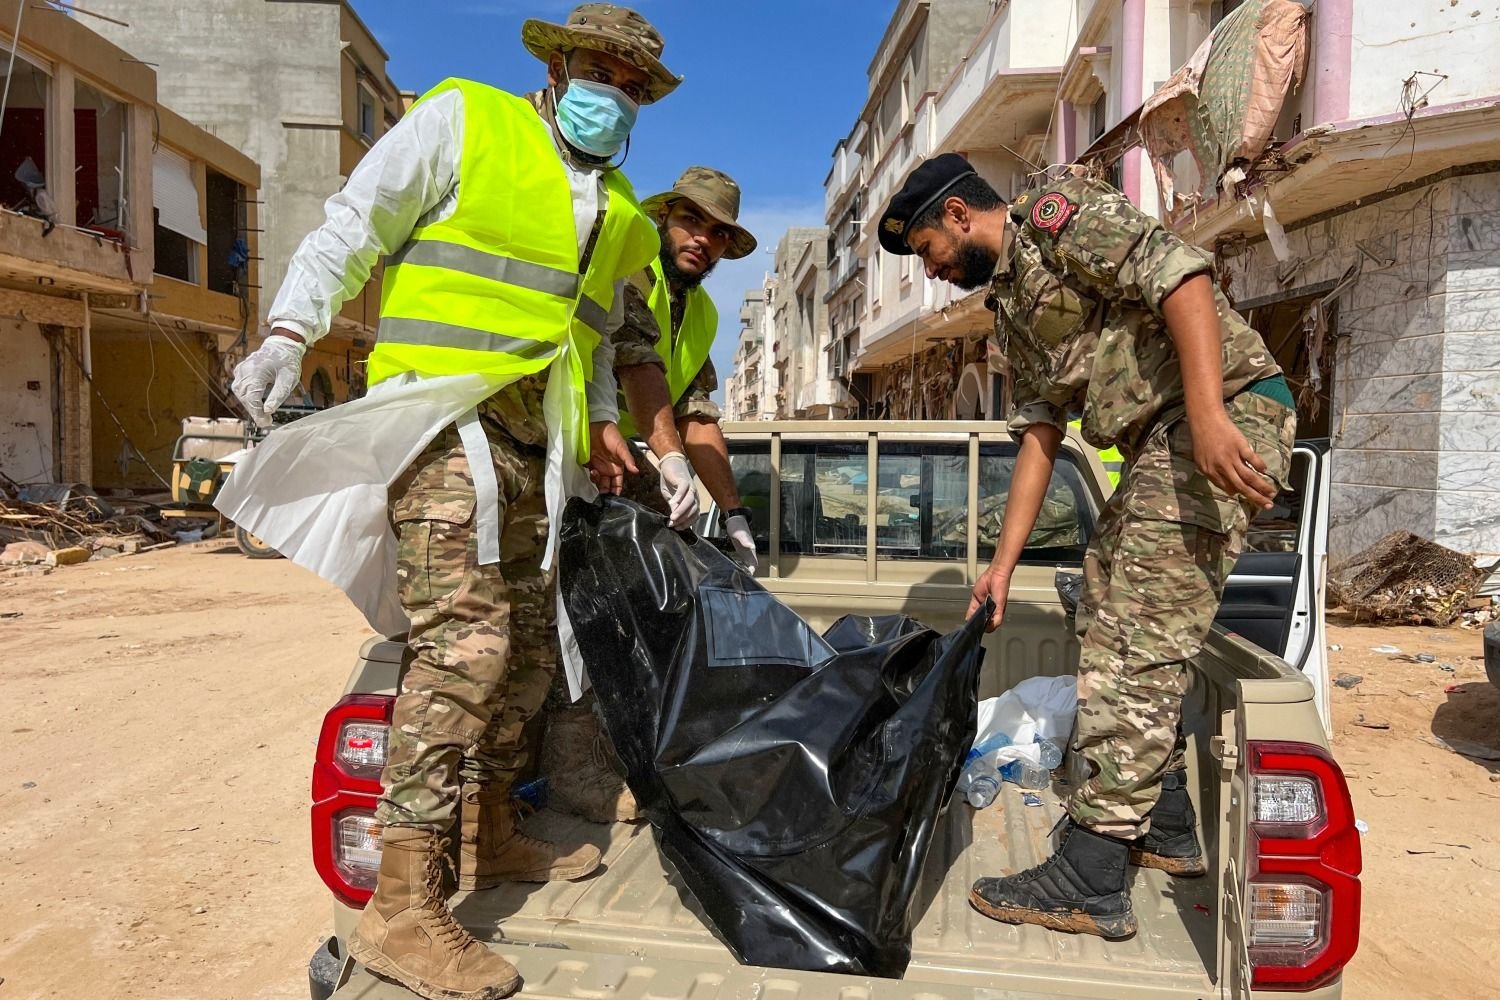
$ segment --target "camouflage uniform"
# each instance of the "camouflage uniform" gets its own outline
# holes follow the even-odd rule
[[[501,563],[479,565],[474,514],[476,498],[468,460],[455,427],[446,428],[418,457],[391,491],[390,517],[398,538],[398,573],[401,601],[411,620],[409,644],[416,657],[403,678],[393,718],[389,754],[377,818],[384,825],[422,826],[441,832],[452,823],[460,780],[505,784],[526,762],[521,729],[540,707],[558,666],[553,575],[540,570],[549,530],[544,493],[546,429],[541,411],[546,376],[537,374],[510,385],[482,404],[481,413],[501,494]]]
[[[391,492],[391,519],[398,536],[398,571],[403,606],[412,621],[409,644],[417,656],[404,678],[394,714],[378,819],[384,824],[447,828],[455,810],[459,780],[489,783],[512,781],[528,761],[521,730],[543,706],[569,703],[557,635],[553,575],[540,572],[549,527],[545,506],[544,476],[547,435],[543,406],[547,375],[526,376],[500,390],[479,406],[501,490],[501,564],[480,566],[472,514],[476,496],[457,428],[449,427],[417,458]],[[545,90],[525,97],[555,132],[552,104]],[[602,227],[602,209],[584,248],[580,267],[586,267]]]
[[[1164,772],[1181,764],[1181,748],[1174,755],[1182,698],[1190,683],[1186,661],[1196,655],[1212,624],[1228,573],[1240,553],[1253,506],[1216,488],[1194,465],[1179,360],[1161,313],[1162,300],[1190,277],[1211,272],[1208,257],[1181,241],[1107,185],[1072,177],[1016,200],[1010,210],[1011,239],[987,297],[1012,378],[1012,433],[1042,421],[1064,430],[1069,414],[1082,413],[1083,436],[1096,448],[1118,446],[1128,464],[1125,480],[1108,502],[1084,563],[1085,585],[1077,621],[1082,645],[1079,673],[1080,705],[1073,747],[1092,764],[1093,777],[1075,790],[1066,805],[1074,820],[1096,832],[1129,839],[1147,831]],[[1285,481],[1295,430],[1295,412],[1251,385],[1281,373],[1264,344],[1215,288],[1222,325],[1224,392],[1230,417],[1264,461],[1275,483]]]
[[[616,347],[615,370],[650,363],[665,373],[665,364],[656,349],[660,335],[655,317],[647,303],[655,276],[647,269],[632,277],[625,285],[625,322],[614,338]],[[723,414],[710,397],[719,386],[712,359],[705,359],[703,366],[679,399],[674,401],[673,416],[676,421],[692,416],[719,422]],[[660,477],[639,448],[632,445],[640,474],[627,476],[623,496],[665,515],[669,511],[660,491]],[[677,336],[684,318],[686,295],[673,292],[669,298],[674,341]],[[622,391],[618,403],[622,413],[628,408]]]

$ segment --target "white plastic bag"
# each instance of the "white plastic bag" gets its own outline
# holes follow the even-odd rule
[[[1035,745],[1038,740],[1049,739],[1065,750],[1072,732],[1077,703],[1077,679],[1073,674],[1056,677],[1034,677],[1026,679],[998,697],[984,700],[978,706],[977,733],[973,748],[986,752],[996,749],[993,745],[997,737],[1009,737],[1009,744],[998,747],[997,762],[1001,767],[1014,759],[1041,765],[1040,749]]]

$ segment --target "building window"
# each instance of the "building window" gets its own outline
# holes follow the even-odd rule
[[[358,132],[363,139],[373,142],[376,137],[377,108],[375,95],[363,85],[359,85],[358,90]]]
[[[207,173],[207,288],[228,295],[240,295],[247,284],[249,249],[246,240],[246,215],[245,190],[239,183],[210,169]]]
[[[18,54],[8,80],[5,75],[9,61],[7,50],[6,59],[0,59],[0,86],[10,88],[1,126],[4,140],[0,145],[0,204],[28,215],[45,218],[53,215],[52,203],[47,191],[48,143],[47,123],[51,79],[45,71]]]
[[[197,244],[180,233],[162,225],[162,209],[158,207],[154,209],[154,270],[156,274],[195,284],[198,280],[198,261]]]
[[[76,224],[118,239],[128,239],[128,178],[130,171],[128,143],[128,105],[79,80],[75,85],[74,119],[75,127],[75,168]]]
[[[1092,106],[1090,114],[1090,145],[1102,137],[1107,130],[1107,94],[1101,93]]]
[[[1215,27],[1242,5],[1245,0],[1212,0],[1210,12],[1211,27]]]
[[[156,273],[197,284],[198,280],[198,249],[206,243],[206,235],[201,216],[200,196],[191,161],[164,147],[160,147],[152,154],[153,180],[155,267]]]

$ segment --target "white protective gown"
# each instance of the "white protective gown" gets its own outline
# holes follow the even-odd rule
[[[222,513],[294,562],[341,588],[380,634],[403,637],[410,623],[397,598],[396,539],[388,521],[388,488],[435,436],[457,422],[467,450],[474,451],[483,433],[473,411],[478,404],[515,378],[467,373],[448,377],[389,379],[373,387],[365,398],[342,404],[278,429],[240,459],[215,503]],[[291,329],[311,342],[325,334],[342,302],[362,289],[377,259],[402,247],[415,227],[448,217],[456,205],[463,122],[462,94],[453,90],[417,105],[370,150],[339,193],[328,200],[326,222],[303,240],[269,314],[270,327]],[[546,498],[551,530],[545,567],[554,563],[563,504],[573,495],[592,499],[597,493],[577,459],[565,345],[550,367],[543,409],[548,430]],[[605,338],[595,353],[594,381],[589,384],[590,420],[617,420],[611,335],[621,324],[623,295],[618,285]],[[562,159],[572,193],[580,257],[606,195],[601,173]],[[476,515],[483,561],[498,561],[498,495],[476,479]],[[581,660],[559,599],[559,629],[570,688],[575,699],[585,685]]]

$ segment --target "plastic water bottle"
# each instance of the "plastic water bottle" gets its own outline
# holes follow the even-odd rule
[[[1000,775],[1002,779],[1027,789],[1040,789],[1049,787],[1051,782],[1050,769],[1026,760],[1018,759],[1009,762],[1000,768]]]
[[[1041,765],[1050,771],[1062,765],[1064,754],[1063,750],[1055,740],[1038,738],[1035,741],[1039,749],[1041,757]]]
[[[966,795],[966,799],[971,807],[978,809],[985,808],[993,802],[998,794],[1000,783],[999,778],[988,775],[980,775],[974,779]]]
[[[958,782],[958,790],[975,809],[983,808],[993,802],[998,793],[999,779],[994,750],[984,753],[974,750],[968,756]]]

